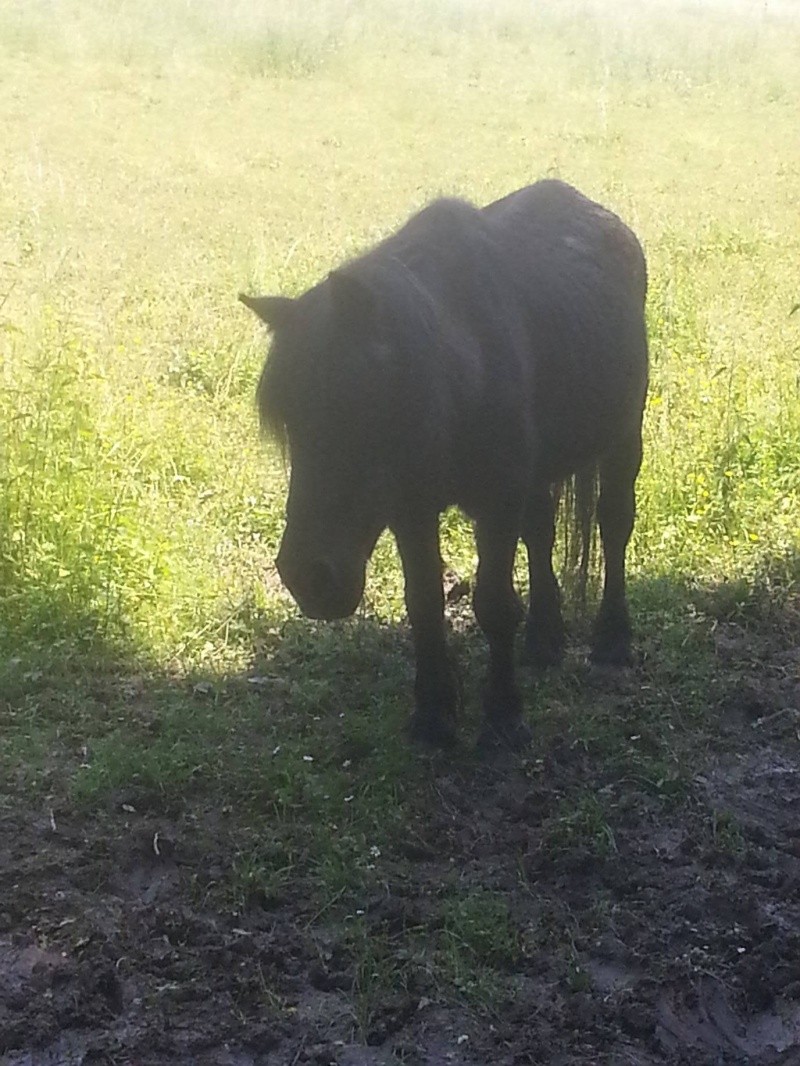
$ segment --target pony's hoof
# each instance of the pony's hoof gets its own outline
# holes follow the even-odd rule
[[[559,667],[563,662],[565,651],[564,646],[543,642],[538,641],[526,641],[525,645],[524,656],[525,663],[532,669],[536,671],[542,671]]]
[[[615,642],[597,645],[590,651],[590,661],[592,665],[603,669],[616,670],[622,670],[634,666],[634,658],[629,642],[620,640]]]
[[[411,718],[408,729],[410,740],[414,743],[428,749],[451,750],[457,745],[457,735],[455,723],[442,718],[436,718],[424,715],[417,712]]]
[[[483,758],[489,758],[501,752],[520,752],[529,747],[533,739],[533,733],[530,727],[520,718],[512,718],[501,722],[491,721],[485,721],[478,738],[476,748],[478,755]]]
[[[525,627],[524,640],[524,658],[527,664],[537,671],[559,666],[563,661],[566,650],[566,632],[559,609],[552,607],[546,610],[539,609],[533,614],[529,613]]]

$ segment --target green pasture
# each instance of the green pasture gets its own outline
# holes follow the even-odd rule
[[[537,744],[560,734],[592,746],[605,775],[630,775],[666,802],[679,802],[688,756],[713,712],[711,632],[721,619],[746,625],[780,616],[795,590],[800,523],[800,311],[800,5],[796,3],[650,3],[313,0],[309,3],[182,0],[0,1],[0,805],[19,801],[101,811],[119,801],[227,812],[234,855],[225,889],[236,905],[304,878],[316,909],[341,905],[385,874],[392,843],[433,797],[430,760],[409,750],[403,734],[413,673],[397,558],[388,538],[376,550],[363,607],[352,622],[325,626],[304,622],[279,584],[272,564],[281,532],[286,470],[278,451],[259,438],[253,396],[267,338],[235,297],[239,289],[297,294],[441,193],[484,203],[543,176],[560,176],[617,211],[640,235],[649,258],[652,373],[638,519],[630,560],[632,607],[643,664],[620,709],[587,693],[580,654],[554,679],[524,682]],[[489,884],[483,893],[445,900],[437,950],[442,980],[480,982],[475,960],[519,950]],[[600,849],[614,846],[600,795],[569,796],[548,837],[556,849],[580,834]],[[459,608],[453,638],[467,683],[465,739],[474,733],[484,643]],[[468,524],[451,514],[443,519],[444,557],[457,574],[470,577],[476,560]],[[370,965],[400,965],[372,941]],[[469,748],[451,757],[468,773]]]

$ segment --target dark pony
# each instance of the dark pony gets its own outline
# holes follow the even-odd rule
[[[552,566],[557,486],[572,482],[585,548],[595,501],[605,560],[604,583],[591,654],[599,662],[625,664],[630,660],[631,633],[625,591],[625,552],[634,524],[634,487],[641,460],[641,423],[647,383],[646,268],[640,243],[619,218],[560,181],[542,181],[480,209],[459,200],[437,200],[411,219],[401,230],[297,298],[241,296],[275,334],[257,392],[262,422],[286,442],[292,464],[286,526],[277,561],[280,576],[305,614],[329,620],[352,614],[362,597],[366,563],[382,530],[393,531],[404,568],[406,602],[418,659],[412,736],[441,746],[454,741],[458,689],[446,647],[438,521],[442,510],[456,504],[474,520],[479,561],[474,594],[474,612],[490,646],[482,740],[517,745],[527,738],[514,668],[514,635],[523,612],[511,579],[518,538],[527,548],[530,576],[525,648],[534,665],[555,664],[563,655],[565,640],[558,585]]]

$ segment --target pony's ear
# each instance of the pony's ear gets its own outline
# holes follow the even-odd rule
[[[352,274],[342,269],[331,273],[327,279],[330,285],[334,309],[341,322],[349,326],[365,327],[372,324],[376,315],[376,300],[374,295],[366,285]]]
[[[295,311],[295,302],[292,298],[277,296],[249,296],[240,292],[239,300],[248,307],[272,330],[280,329],[293,318]]]

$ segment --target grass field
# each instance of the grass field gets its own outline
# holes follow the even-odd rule
[[[298,1023],[387,1048],[421,1004],[441,1013],[430,1031],[470,1037],[441,1047],[476,1065],[507,1017],[505,1004],[533,981],[544,953],[559,995],[590,997],[585,944],[615,924],[613,885],[578,903],[530,859],[531,850],[569,881],[576,854],[607,865],[649,826],[680,818],[713,854],[740,863],[750,847],[747,818],[729,803],[730,774],[710,799],[696,782],[712,780],[719,737],[735,750],[744,732],[724,733],[733,696],[756,691],[754,719],[782,714],[769,751],[796,752],[798,616],[800,512],[800,212],[800,4],[793,2],[699,4],[447,0],[275,2],[0,0],[0,814],[9,893],[25,868],[43,895],[0,911],[0,939],[35,923],[37,950],[81,956],[100,934],[74,922],[75,899],[43,918],[47,868],[78,869],[62,855],[63,825],[128,874],[142,900],[231,915],[228,929],[254,930],[252,913],[292,917],[281,934],[283,955],[319,967],[344,1021],[308,1001],[256,953],[230,978],[200,953],[222,1016],[268,1019],[275,1061],[358,1061],[282,1056]],[[524,682],[535,749],[504,775],[474,764],[468,750],[439,761],[408,750],[404,735],[413,672],[398,563],[388,538],[378,545],[363,607],[353,622],[324,626],[302,621],[273,571],[287,477],[280,455],[259,438],[253,396],[266,339],[235,298],[240,289],[297,294],[441,193],[484,203],[544,175],[564,178],[617,211],[640,235],[649,257],[652,381],[630,577],[640,663],[629,677],[611,682],[590,677],[580,654],[584,620],[573,619],[576,651],[560,676]],[[463,603],[450,612],[468,696],[464,735],[474,730],[484,649]],[[467,578],[476,564],[470,529],[456,514],[443,519],[444,558]],[[500,830],[497,819],[534,795],[535,846]],[[712,973],[749,996],[724,951],[686,960],[687,974]],[[53,1013],[50,1029],[0,1039],[0,1056],[35,1038],[43,1047],[67,1024]],[[154,833],[166,843],[172,866],[153,874]],[[179,1041],[157,1061],[201,1061]],[[418,1054],[439,1054],[415,1031]]]

